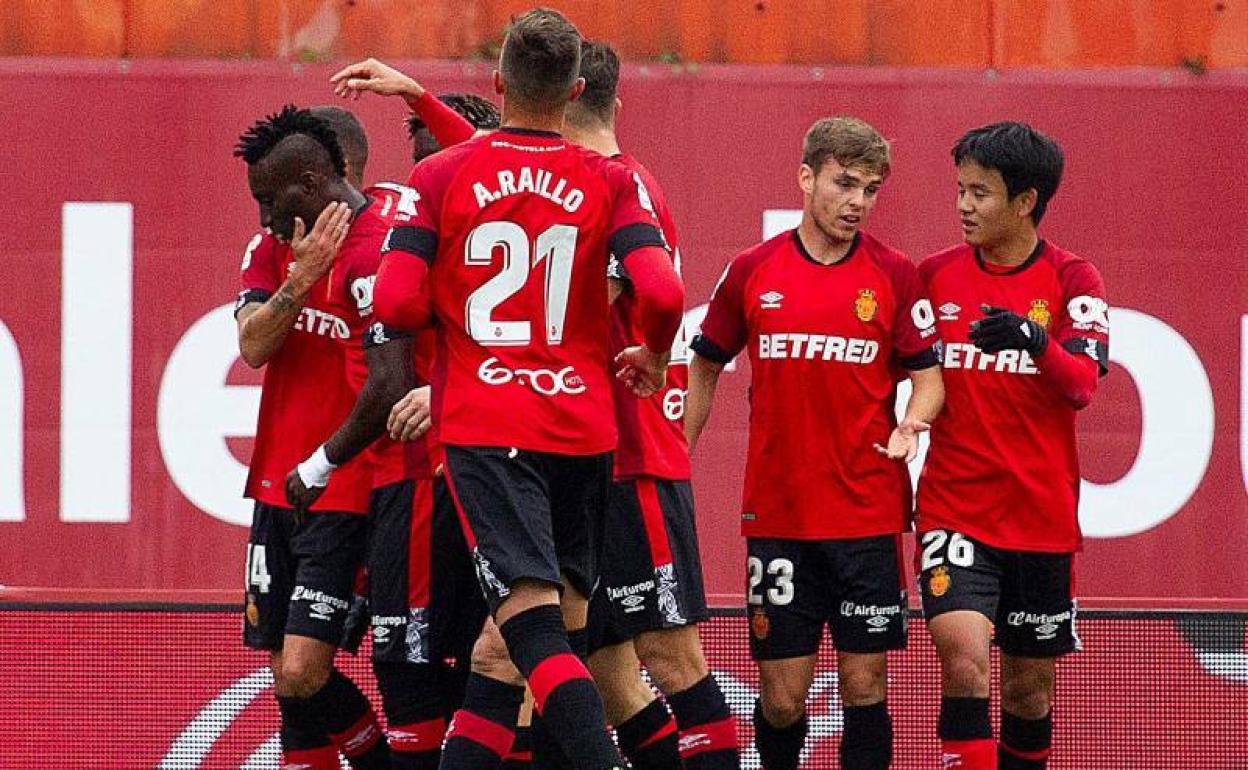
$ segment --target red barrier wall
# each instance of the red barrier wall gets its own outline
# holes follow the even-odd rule
[[[1173,601],[1204,597],[1248,598],[1248,572],[1242,568],[1248,517],[1242,456],[1248,449],[1241,405],[1248,329],[1248,141],[1248,76],[1217,73],[1202,78],[1165,72],[980,75],[953,71],[704,68],[694,74],[631,66],[624,75],[622,143],[652,168],[665,187],[682,231],[690,304],[704,302],[726,259],[761,238],[764,210],[800,207],[795,175],[802,132],[816,116],[845,112],[863,115],[894,141],[896,161],[870,229],[917,257],[958,237],[948,147],[964,128],[999,118],[1024,118],[1061,139],[1068,156],[1068,175],[1044,225],[1047,236],[1098,263],[1112,300],[1114,372],[1082,420],[1086,528],[1112,537],[1090,540],[1081,564],[1080,593]],[[40,60],[0,60],[0,96],[7,133],[3,163],[11,188],[10,225],[4,229],[0,307],[0,584],[106,588],[234,588],[243,568],[245,506],[237,502],[245,456],[258,376],[234,360],[232,321],[224,308],[236,292],[238,260],[256,222],[241,163],[229,157],[234,138],[255,117],[288,101],[329,102],[328,67],[292,68],[275,64],[142,63],[131,66]],[[736,526],[746,416],[744,368],[727,376],[694,471],[709,585],[725,602],[737,601],[742,549]],[[407,170],[400,106],[377,99],[357,104],[375,145],[368,179],[402,178]],[[412,64],[434,90],[485,90],[490,71],[480,65]],[[133,207],[78,207],[66,203],[112,201]]]

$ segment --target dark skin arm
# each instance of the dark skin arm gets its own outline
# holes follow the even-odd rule
[[[348,462],[383,435],[391,409],[415,384],[415,375],[412,366],[412,339],[400,338],[366,349],[365,354],[369,375],[348,418],[325,444],[326,458],[336,466]],[[287,500],[297,512],[304,512],[318,499],[326,487],[307,487],[296,470],[291,470],[286,479]]]

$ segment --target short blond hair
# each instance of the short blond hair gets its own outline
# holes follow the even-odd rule
[[[804,136],[802,162],[817,173],[829,158],[833,158],[842,166],[847,168],[856,167],[886,178],[891,168],[891,149],[889,144],[878,131],[861,119],[847,116],[838,116],[817,120]]]

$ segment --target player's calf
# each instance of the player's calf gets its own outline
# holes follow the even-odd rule
[[[488,620],[474,645],[471,657],[471,672],[467,681],[462,705],[453,718],[443,750],[441,767],[445,770],[486,770],[501,767],[514,751],[516,740],[515,730],[525,691],[525,680],[512,663],[500,632],[492,620]]]
[[[845,722],[840,750],[841,766],[849,770],[885,770],[891,764],[893,731],[886,700],[887,684],[886,657],[884,653],[859,654],[843,652],[838,655],[838,669]]]
[[[427,663],[417,664],[374,660],[373,665],[388,727],[387,737],[391,752],[390,767],[394,770],[437,770],[441,755],[441,748],[447,725],[444,717],[437,664]]]
[[[1002,705],[1000,738],[998,742],[998,763],[1001,770],[1043,770],[1050,754],[1053,728],[1051,712],[1053,695],[1055,688],[1055,661],[1051,658],[1029,658],[1003,654],[1001,671]]]

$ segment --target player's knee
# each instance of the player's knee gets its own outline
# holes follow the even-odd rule
[[[327,683],[331,668],[318,658],[308,656],[284,655],[279,668],[274,670],[275,686],[276,694],[283,697],[307,698],[317,693]]]
[[[524,686],[525,682],[521,674],[512,662],[505,643],[496,625],[490,621],[474,644],[471,659],[471,668],[474,673],[515,686]]]
[[[1004,710],[1021,718],[1034,720],[1043,718],[1050,712],[1053,678],[1050,672],[1040,671],[1029,671],[1021,675],[1007,676],[1003,673],[1001,685],[1002,693],[1002,706]]]
[[[842,667],[839,673],[839,684],[843,703],[847,706],[861,706],[872,705],[885,699],[887,688],[886,666],[869,666]]]
[[[660,689],[667,694],[682,692],[705,678],[709,672],[701,646],[698,632],[695,625],[640,634],[635,641],[638,655]]]
[[[787,727],[797,722],[805,714],[807,693],[803,690],[781,683],[763,683],[760,687],[760,699],[763,716],[772,727],[782,728]]]
[[[990,684],[990,664],[988,659],[981,659],[977,656],[956,652],[952,652],[943,656],[941,661],[942,677],[942,690],[944,695],[955,697],[981,697],[987,694]]]

